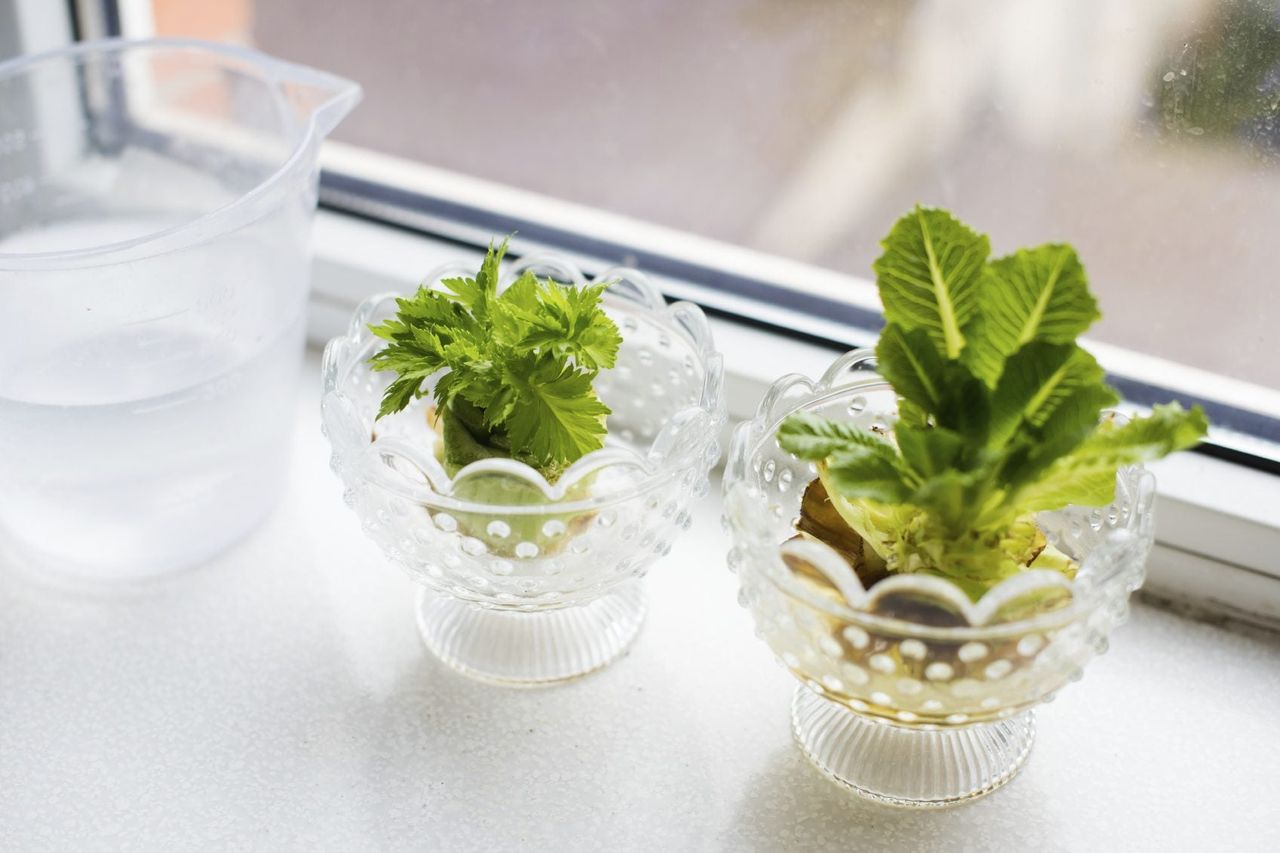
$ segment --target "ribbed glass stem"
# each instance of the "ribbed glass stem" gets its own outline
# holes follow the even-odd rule
[[[902,727],[859,714],[802,686],[795,693],[792,709],[794,735],[807,757],[828,776],[865,797],[893,805],[917,807],[942,807],[985,795],[1011,780],[1025,761],[1035,736],[1031,711],[998,722],[935,730]]]
[[[640,580],[632,580],[588,604],[533,612],[484,608],[423,589],[418,597],[417,620],[421,635],[428,648],[446,664],[475,679],[514,685],[535,685],[572,679],[603,667],[625,652],[637,635],[647,609]]]

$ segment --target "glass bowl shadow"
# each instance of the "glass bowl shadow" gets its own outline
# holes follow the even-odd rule
[[[799,682],[792,704],[793,732],[804,753],[829,777],[868,798],[899,806],[945,806],[986,794],[1010,780],[1028,756],[1034,735],[1031,709],[1080,676],[1089,659],[1106,650],[1108,633],[1126,618],[1128,595],[1141,584],[1153,537],[1154,476],[1137,466],[1119,471],[1114,503],[1102,508],[1074,507],[1040,515],[1038,522],[1049,541],[1080,562],[1075,580],[1047,570],[1025,572],[1000,583],[975,603],[948,580],[919,574],[895,575],[865,589],[844,558],[821,541],[792,539],[803,492],[817,470],[777,447],[776,432],[782,420],[799,410],[839,418],[876,432],[890,430],[896,417],[896,394],[876,372],[873,351],[859,350],[840,357],[816,383],[800,375],[785,376],[772,386],[753,419],[734,431],[724,482],[725,520],[733,542],[728,561],[740,581],[740,602],[753,615],[757,633]]]
[[[507,458],[475,461],[450,476],[442,463],[441,437],[430,425],[428,396],[395,415],[376,421],[379,401],[393,374],[372,371],[367,360],[385,344],[368,329],[395,314],[395,295],[372,297],[358,308],[347,334],[328,343],[323,360],[323,425],[332,447],[331,466],[344,483],[344,500],[356,513],[366,534],[421,585],[417,608],[418,625],[428,648],[451,667],[478,679],[516,685],[555,682],[592,672],[623,654],[637,636],[646,609],[640,578],[691,523],[691,503],[709,491],[709,472],[720,456],[719,436],[725,420],[722,361],[700,308],[680,301],[669,305],[640,272],[611,268],[590,281],[571,263],[553,256],[531,256],[502,268],[501,289],[527,269],[571,286],[609,280],[603,307],[618,325],[623,338],[615,367],[598,375],[594,388],[610,409],[606,446],[573,463],[553,484],[528,465]],[[433,271],[422,283],[427,287],[474,271],[454,263]]]

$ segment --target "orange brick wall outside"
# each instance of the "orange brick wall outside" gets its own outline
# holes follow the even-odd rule
[[[247,45],[251,42],[252,0],[153,0],[152,9],[155,36],[180,37]],[[178,91],[168,92],[169,106],[208,117],[229,117],[231,108],[226,91],[211,80],[203,84],[187,78]],[[156,58],[157,71],[165,70],[180,77],[183,71],[181,60],[176,60],[177,67],[168,67],[167,58]]]
[[[245,44],[249,43],[252,27],[252,0],[153,0],[153,11],[156,36],[186,37]]]

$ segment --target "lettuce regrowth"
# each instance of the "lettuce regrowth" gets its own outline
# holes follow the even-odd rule
[[[477,458],[508,457],[527,463],[553,483],[572,462],[603,446],[609,409],[597,396],[592,384],[599,371],[614,366],[621,340],[619,330],[600,305],[607,283],[571,288],[526,271],[499,294],[497,273],[508,244],[490,245],[477,276],[443,279],[441,291],[423,286],[410,298],[397,300],[397,315],[370,329],[388,344],[369,360],[374,369],[398,374],[384,392],[378,419],[404,409],[414,400],[432,394],[436,425],[443,437],[443,461],[450,476]],[[433,389],[428,389],[427,380],[438,373]]]
[[[777,437],[785,451],[816,463],[820,478],[806,495],[804,515],[827,500],[857,539],[868,565],[881,573],[922,572],[951,579],[974,600],[1003,579],[1024,570],[1047,568],[1073,577],[1077,564],[1045,542],[1035,514],[1072,505],[1097,506],[1113,501],[1118,469],[1195,445],[1207,433],[1207,418],[1199,407],[1186,411],[1176,404],[1156,406],[1150,416],[1122,422],[1102,413],[1119,401],[1096,360],[1075,341],[1101,315],[1075,250],[1067,244],[1048,244],[989,261],[989,240],[944,211],[918,206],[894,224],[873,267],[887,323],[876,349],[878,371],[899,395],[898,418],[890,434],[881,435],[846,422],[801,413],[785,419]]]

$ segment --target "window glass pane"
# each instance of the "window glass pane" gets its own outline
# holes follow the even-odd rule
[[[312,0],[246,0],[218,5],[156,0],[154,19],[159,33],[242,38],[266,51],[345,74],[366,86],[366,100],[336,134],[347,142],[863,276],[890,221],[916,201],[944,206],[992,235],[997,252],[1050,240],[1073,242],[1081,252],[1106,313],[1094,337],[1280,390],[1276,271],[1280,265],[1280,0],[1081,0],[937,2],[786,0],[649,0],[643,3],[382,0],[362,7]],[[217,6],[218,22],[199,22]]]

